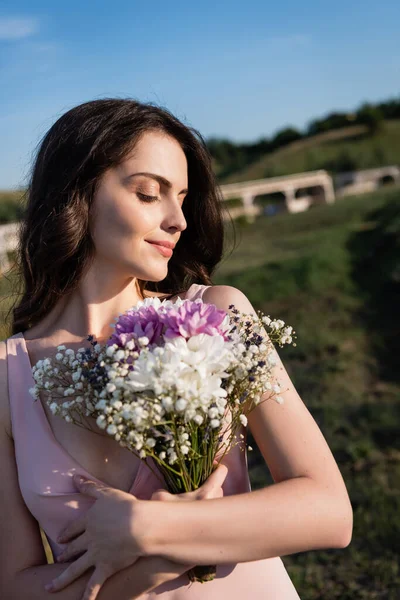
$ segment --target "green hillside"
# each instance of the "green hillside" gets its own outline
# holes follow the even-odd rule
[[[220,179],[219,183],[231,183],[264,178],[320,169],[326,169],[332,172],[339,172],[349,170],[370,168],[395,164],[400,164],[400,120],[389,120],[383,122],[379,131],[373,135],[369,134],[365,126],[359,125],[331,131],[296,141],[270,153],[266,154],[245,168]]]

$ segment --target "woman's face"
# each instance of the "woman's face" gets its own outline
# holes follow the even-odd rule
[[[109,169],[103,176],[94,199],[95,209],[91,231],[96,250],[96,260],[105,263],[126,275],[149,281],[161,281],[167,276],[169,259],[174,250],[154,244],[155,242],[166,243],[173,246],[178,242],[182,231],[186,228],[186,223],[182,210],[182,205],[188,190],[187,160],[181,147],[175,139],[162,132],[147,132],[141,138],[133,150],[118,167]]]

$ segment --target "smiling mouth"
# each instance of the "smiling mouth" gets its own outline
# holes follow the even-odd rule
[[[171,257],[173,253],[173,251],[172,249],[153,242],[146,242],[148,243],[161,253],[163,256],[167,257]]]

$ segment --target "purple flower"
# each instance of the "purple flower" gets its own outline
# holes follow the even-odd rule
[[[193,302],[187,299],[179,307],[171,309],[159,315],[166,328],[164,335],[165,338],[172,338],[180,336],[186,338],[203,333],[209,335],[222,335],[225,340],[229,330],[229,326],[223,326],[222,323],[226,316],[226,312],[218,309],[212,304]]]
[[[131,309],[120,316],[116,323],[114,332],[107,342],[107,346],[115,344],[120,347],[124,347],[129,340],[136,340],[141,337],[146,336],[149,340],[150,345],[159,343],[163,327],[159,314],[153,306],[143,307],[136,309]]]

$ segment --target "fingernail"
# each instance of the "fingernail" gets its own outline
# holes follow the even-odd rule
[[[54,588],[53,584],[51,583],[45,585],[45,590],[48,591],[52,591]]]

